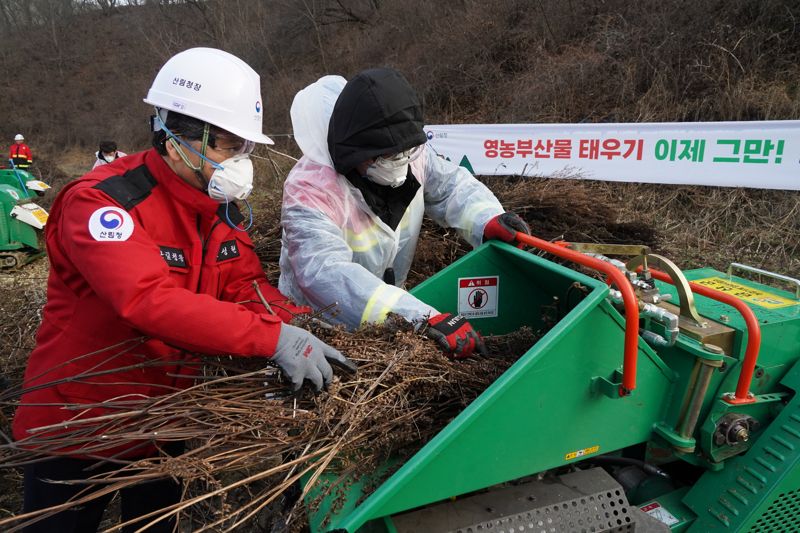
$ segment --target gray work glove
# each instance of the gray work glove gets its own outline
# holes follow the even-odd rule
[[[280,367],[287,378],[291,380],[293,389],[296,393],[303,386],[304,380],[310,380],[317,392],[328,385],[333,377],[332,364],[343,370],[353,374],[356,370],[356,365],[337,350],[329,346],[309,332],[301,328],[284,323],[282,323],[275,353],[270,359]]]

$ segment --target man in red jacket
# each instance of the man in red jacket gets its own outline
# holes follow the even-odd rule
[[[194,48],[174,56],[161,68],[144,102],[156,107],[154,148],[104,165],[64,187],[53,205],[45,236],[51,267],[43,321],[25,373],[24,390],[13,424],[14,437],[23,447],[37,428],[107,414],[102,402],[157,396],[190,386],[192,379],[185,363],[193,360],[192,352],[263,357],[279,366],[297,391],[307,379],[318,391],[333,378],[330,362],[352,371],[356,367],[344,356],[304,330],[288,323],[296,313],[307,311],[291,304],[278,290],[269,285],[242,223],[245,219],[233,201],[246,199],[252,187],[253,166],[248,156],[256,143],[272,143],[262,132],[262,113],[259,76],[245,63],[220,49]],[[79,485],[57,484],[48,480],[82,479],[112,467],[97,457],[135,458],[157,453],[159,442],[147,441],[135,446],[108,448],[93,446],[65,450],[70,456],[25,467],[25,512],[62,504],[83,488]],[[122,492],[122,517],[124,522],[176,502],[180,487],[168,480],[148,483]],[[111,495],[31,525],[28,531],[95,531]],[[254,280],[277,315],[269,314],[254,291]],[[175,522],[161,521],[154,530],[172,531]],[[58,429],[35,431],[39,439]]]
[[[17,168],[24,169],[29,168],[33,161],[30,149],[24,141],[24,138],[22,134],[17,134],[14,139],[15,143],[11,145],[9,153],[9,158]]]

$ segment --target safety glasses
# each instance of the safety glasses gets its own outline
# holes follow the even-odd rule
[[[210,136],[208,144],[213,150],[224,155],[228,158],[240,155],[248,155],[252,153],[255,147],[255,142],[242,139],[238,137],[218,136]]]
[[[400,152],[391,156],[386,157],[382,156],[376,158],[373,164],[376,167],[386,168],[389,169],[401,167],[417,159],[421,154],[423,149],[423,145],[418,145],[408,150]]]

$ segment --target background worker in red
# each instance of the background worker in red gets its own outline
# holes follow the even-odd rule
[[[333,378],[329,361],[351,370],[355,367],[343,355],[304,330],[287,323],[299,309],[269,285],[242,223],[245,219],[233,201],[244,201],[252,188],[253,168],[249,156],[255,143],[272,143],[262,132],[262,103],[259,77],[246,63],[221,50],[194,48],[173,56],[159,71],[144,101],[156,108],[154,148],[106,164],[64,187],[55,201],[45,235],[51,268],[42,325],[25,373],[24,391],[13,424],[14,437],[22,447],[33,429],[69,420],[106,414],[102,402],[162,395],[191,385],[191,369],[180,364],[194,360],[193,352],[261,357],[278,365],[297,390],[307,379],[318,391]],[[47,481],[82,478],[96,474],[97,455],[134,458],[157,452],[158,443],[144,442],[138,447],[95,450],[67,449],[70,456],[28,466],[25,471],[25,512],[60,504],[83,487]],[[178,485],[167,479],[122,492],[122,517],[124,521],[171,504],[179,498]],[[32,525],[30,531],[95,531],[108,497]],[[278,316],[268,314],[251,284],[255,280]],[[157,528],[171,531],[174,524],[163,520]]]
[[[282,208],[282,237],[280,290],[296,301],[322,310],[336,303],[327,319],[354,328],[364,323],[382,323],[390,311],[421,327],[427,323],[427,336],[434,338],[447,354],[464,358],[483,348],[481,338],[463,316],[441,313],[402,289],[412,263],[424,214],[442,226],[453,228],[475,248],[488,238],[513,242],[517,231],[529,233],[528,226],[516,214],[505,212],[493,193],[462,167],[441,158],[427,149],[421,105],[414,90],[400,73],[387,67],[365,70],[349,81],[339,76],[325,76],[296,94],[291,110],[294,136],[304,154],[285,180]]]
[[[24,138],[22,134],[17,134],[14,139],[15,143],[11,145],[9,152],[9,157],[13,162],[14,166],[21,169],[28,169],[33,162],[31,150],[28,145],[24,142]]]

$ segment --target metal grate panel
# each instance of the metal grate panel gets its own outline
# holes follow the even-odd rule
[[[519,481],[451,501],[393,516],[391,520],[397,533],[542,533],[559,533],[564,532],[587,533],[615,532],[658,533],[669,532],[669,528],[629,503],[621,486],[601,468],[592,468],[545,479]]]
[[[766,533],[777,531],[800,531],[800,491],[795,490],[785,493],[781,493],[772,503],[768,508],[756,521],[751,528],[750,532]]]
[[[616,490],[578,498],[558,504],[536,509],[523,513],[477,524],[464,528],[455,530],[456,533],[517,533],[521,532],[552,533],[567,531],[585,533],[609,532],[622,533],[633,531],[633,522],[628,509],[629,505],[622,490]]]

